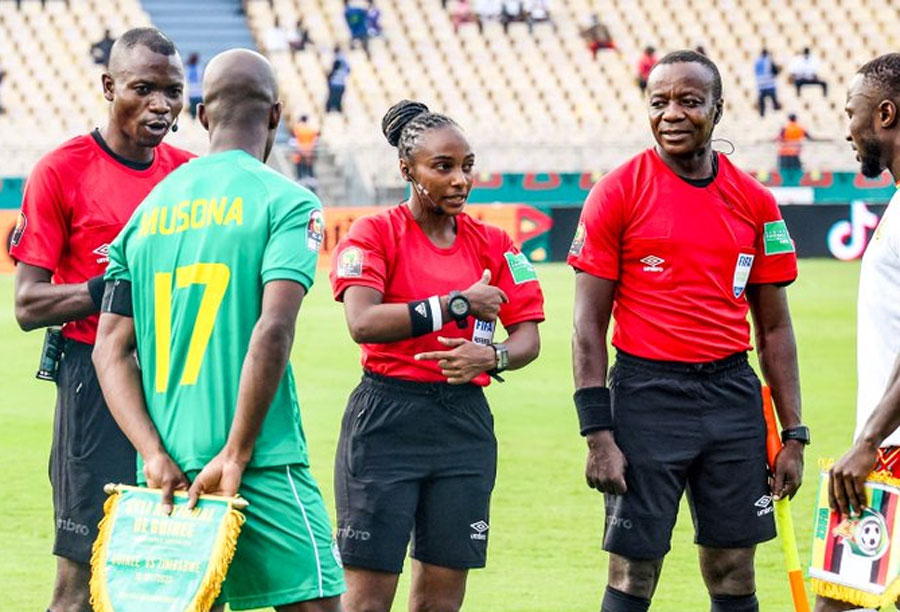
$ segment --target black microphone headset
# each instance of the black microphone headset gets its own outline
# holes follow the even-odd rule
[[[432,206],[435,213],[441,215],[445,212],[434,201],[430,196],[427,189],[422,186],[411,174],[408,168],[404,168],[403,173],[404,178],[408,181],[411,182],[418,193],[428,199]]]

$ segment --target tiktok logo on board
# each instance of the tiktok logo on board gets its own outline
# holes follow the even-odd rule
[[[830,228],[827,237],[828,248],[834,257],[841,260],[852,260],[861,257],[865,250],[867,243],[869,230],[876,228],[879,222],[879,216],[868,209],[866,203],[862,201],[853,201],[850,206],[850,220],[843,220],[836,223]]]

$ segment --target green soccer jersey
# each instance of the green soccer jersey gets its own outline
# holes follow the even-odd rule
[[[137,350],[148,411],[171,456],[184,471],[200,469],[224,447],[235,413],[241,370],[254,327],[260,315],[264,284],[274,280],[296,281],[309,290],[314,281],[318,252],[325,232],[321,206],[316,196],[242,151],[230,151],[192,160],[167,176],[144,200],[110,248],[106,279],[131,281]],[[256,442],[250,466],[258,467],[308,462],[293,374],[288,364]]]

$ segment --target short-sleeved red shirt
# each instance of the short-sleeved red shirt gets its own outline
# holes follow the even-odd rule
[[[108,247],[145,196],[171,171],[194,156],[187,152],[162,143],[155,149],[153,161],[147,169],[140,170],[127,166],[102,147],[93,135],[89,134],[71,139],[43,157],[33,169],[26,184],[18,226],[9,252],[16,261],[43,268],[53,272],[52,282],[59,284],[77,284],[104,273],[108,261]],[[67,323],[63,329],[63,335],[74,340],[94,344],[98,315],[93,315],[84,319]]]
[[[599,180],[587,197],[568,259],[570,266],[598,277],[618,281],[612,315],[615,320],[613,343],[619,349],[643,358],[694,363],[716,360],[750,348],[748,306],[744,290],[748,284],[789,283],[797,277],[797,263],[793,245],[774,198],[764,186],[731,164],[727,157],[718,153],[718,173],[706,187],[695,186],[676,175],[661,159],[655,149],[648,149]]]
[[[356,285],[374,288],[383,294],[383,303],[405,303],[468,288],[481,277],[485,268],[491,271],[493,284],[502,289],[511,301],[501,307],[499,317],[505,328],[526,321],[544,321],[543,296],[533,268],[508,235],[500,229],[480,222],[463,213],[456,216],[457,236],[451,248],[441,248],[433,244],[417,223],[407,205],[399,205],[372,216],[358,219],[336,248],[332,263],[331,280],[335,299],[341,302],[346,288]],[[454,321],[447,321],[440,331],[413,338],[385,344],[362,344],[362,365],[367,370],[391,377],[424,382],[447,382],[436,362],[414,361],[414,355],[421,352],[448,349],[437,341],[437,336],[473,338],[474,320],[470,316],[468,327],[460,329]],[[485,373],[472,380],[476,384],[486,387],[490,379]]]

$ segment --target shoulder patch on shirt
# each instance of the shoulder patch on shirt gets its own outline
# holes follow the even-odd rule
[[[17,219],[16,224],[11,236],[10,241],[12,246],[18,246],[26,228],[27,224],[27,219],[25,213],[20,211]]]
[[[351,246],[342,250],[338,256],[337,275],[340,278],[357,278],[362,276],[363,260],[363,252],[359,247]]]
[[[774,255],[795,252],[794,245],[784,220],[765,222],[764,227],[764,251],[766,255]]]
[[[307,248],[314,252],[319,252],[324,239],[325,227],[324,217],[321,210],[316,209],[311,212],[307,226]]]
[[[518,253],[506,252],[504,255],[508,265],[515,284],[519,284],[530,281],[537,281],[537,276],[533,266],[524,253]]]
[[[583,221],[579,221],[575,234],[569,250],[569,254],[577,256],[581,254],[585,241],[586,231],[585,226]]]

